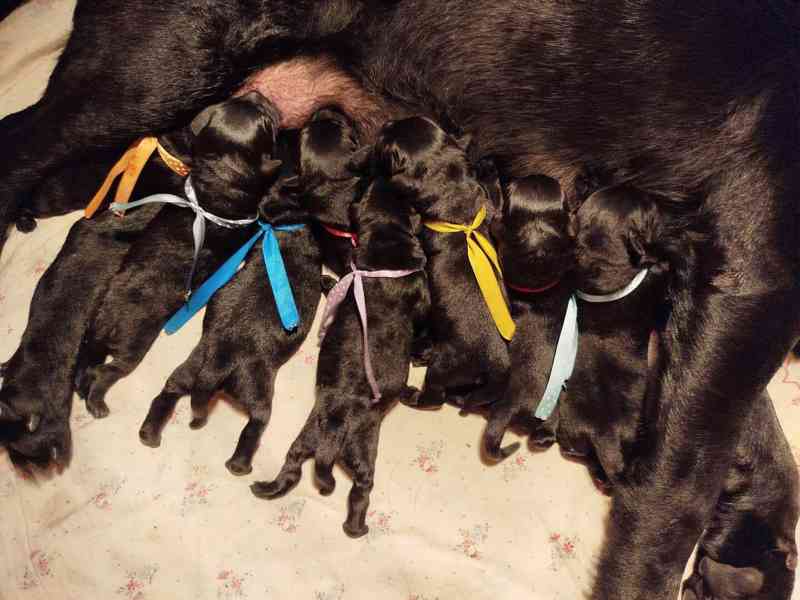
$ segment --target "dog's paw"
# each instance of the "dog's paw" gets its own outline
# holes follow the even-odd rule
[[[786,591],[786,595],[762,594],[765,587],[765,576],[760,570],[753,567],[736,567],[715,561],[706,555],[695,566],[695,571],[683,584],[682,600],[738,600],[753,599],[788,600],[791,591],[791,587]]]
[[[145,424],[139,429],[139,439],[143,445],[153,448],[159,448],[161,441],[161,434],[155,428]]]
[[[253,483],[250,487],[251,491],[256,497],[268,499],[274,499],[284,495],[291,489],[296,482],[294,479],[280,478],[271,482],[259,482]]]
[[[365,536],[369,532],[369,528],[366,524],[360,525],[355,525],[348,523],[350,522],[345,521],[342,526],[345,534],[352,539],[356,539]]]
[[[202,428],[207,424],[208,418],[207,416],[198,417],[196,416],[192,418],[189,424],[189,427],[194,430],[197,430]]]
[[[230,473],[236,476],[243,476],[252,472],[252,466],[249,461],[241,457],[232,457],[225,462],[226,467]]]
[[[109,408],[104,400],[100,399],[86,399],[86,407],[88,411],[94,418],[99,419],[107,417],[110,413]]]

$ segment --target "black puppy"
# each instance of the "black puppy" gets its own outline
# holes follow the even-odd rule
[[[129,250],[161,207],[149,206],[121,220],[109,211],[92,220],[81,219],[72,227],[60,252],[38,283],[31,304],[28,323],[18,349],[3,367],[3,382],[0,391],[0,443],[7,445],[12,459],[19,467],[30,463],[44,467],[50,460],[63,468],[69,461],[71,446],[69,419],[79,352],[85,332],[109,283]],[[154,176],[161,183],[172,175],[165,167],[161,176]],[[147,176],[141,182],[143,191],[148,189]]]
[[[287,185],[294,186],[314,222],[325,265],[340,277],[348,270],[353,248],[357,245],[357,237],[351,230],[351,220],[350,207],[364,191],[362,181],[353,170],[351,163],[359,146],[359,137],[353,121],[336,107],[326,107],[316,112],[309,123],[301,130],[299,138],[300,153],[297,177]]]
[[[257,497],[274,498],[285,494],[300,480],[302,462],[313,456],[315,460],[315,475],[322,494],[330,494],[336,485],[331,471],[335,462],[340,462],[351,474],[353,482],[348,501],[348,515],[342,529],[352,538],[367,534],[366,515],[373,483],[380,427],[385,415],[398,399],[406,399],[417,391],[407,385],[410,355],[415,326],[428,317],[429,295],[424,269],[425,256],[416,237],[408,204],[402,199],[405,190],[382,178],[372,183],[360,204],[355,205],[359,246],[353,253],[356,268],[370,271],[386,269],[415,270],[411,274],[396,278],[364,278],[363,285],[368,316],[368,346],[381,398],[376,402],[367,376],[362,327],[352,291],[346,297],[322,342],[317,371],[317,399],[305,425],[287,453],[286,461],[275,481],[255,483],[251,489]]]
[[[510,426],[522,433],[536,433],[531,439],[538,444],[553,442],[552,432],[548,442],[541,430],[543,424],[534,414],[545,390],[552,365],[555,349],[572,289],[564,276],[572,267],[573,255],[568,216],[564,206],[562,190],[556,180],[543,176],[532,176],[511,182],[502,193],[501,208],[502,218],[492,223],[492,231],[503,270],[516,330],[509,347],[511,367],[504,389],[496,401],[484,407],[488,412],[488,421],[483,438],[483,449],[487,458],[498,462],[519,448],[518,442],[501,448],[503,435]],[[473,398],[463,406],[468,410],[481,408]]]
[[[321,254],[312,228],[305,227],[298,231],[276,233],[300,317],[300,326],[292,332],[285,331],[280,322],[272,292],[265,278],[263,261],[254,249],[241,272],[211,299],[204,319],[202,339],[190,356],[172,375],[160,395],[154,400],[140,431],[140,439],[147,445],[155,447],[160,444],[160,431],[180,396],[191,394],[194,417],[191,426],[196,429],[206,423],[208,402],[215,391],[224,391],[247,409],[250,419],[241,435],[235,453],[225,464],[234,475],[250,473],[253,454],[270,417],[275,378],[280,367],[294,355],[308,333],[320,295]],[[349,227],[349,207],[353,200],[354,176],[347,171],[346,164],[356,147],[352,125],[340,112],[326,109],[317,112],[309,123],[296,135],[281,135],[284,176],[274,184],[259,210],[261,220],[276,225],[306,223],[309,209],[317,215],[331,215],[337,225]],[[350,242],[345,247],[349,258]]]
[[[488,194],[479,181],[465,154],[466,141],[453,138],[431,120],[423,117],[414,117],[386,124],[379,135],[373,151],[367,158],[378,173],[391,178],[394,185],[403,190],[403,198],[421,217],[425,225],[420,232],[420,239],[427,258],[426,270],[431,292],[432,308],[429,329],[433,347],[422,393],[407,400],[413,406],[427,408],[440,406],[449,399],[453,401],[481,386],[480,394],[490,398],[501,393],[510,365],[508,350],[481,292],[475,273],[468,259],[468,250],[464,232],[444,233],[429,228],[435,221],[470,227],[482,210],[487,214],[476,231],[486,237],[493,211]],[[499,304],[507,310],[504,297],[500,297]],[[500,279],[485,258],[490,272]]]
[[[185,285],[192,258],[194,211],[169,205],[149,225],[141,241],[132,247],[110,285],[88,333],[77,381],[77,393],[86,400],[87,409],[98,419],[109,413],[104,398],[109,388],[138,365],[158,335],[167,317],[180,307],[185,299]],[[254,218],[260,201],[277,175],[281,162],[272,158],[275,147],[276,130],[280,119],[273,105],[255,91],[245,96],[209,107],[194,119],[191,125],[191,177],[200,207],[221,218],[236,220]],[[202,281],[242,244],[256,230],[243,227],[230,229],[209,224],[194,276],[195,281]],[[107,355],[113,356],[113,361],[105,362]]]

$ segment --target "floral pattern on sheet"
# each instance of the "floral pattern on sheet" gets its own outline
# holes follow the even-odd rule
[[[343,600],[346,588],[344,584],[339,583],[325,589],[315,591],[313,596],[314,600]]]
[[[29,564],[25,569],[19,587],[24,590],[29,590],[38,587],[44,579],[51,579],[54,577],[53,568],[54,563],[61,557],[56,553],[52,554],[48,552],[36,549],[29,553]]]
[[[503,478],[505,482],[509,482],[517,478],[528,470],[529,457],[518,451],[516,454],[510,457],[503,462]]]
[[[423,472],[429,474],[433,474],[437,473],[439,469],[437,461],[442,455],[444,447],[444,441],[441,440],[417,446],[417,453],[411,464]]]
[[[576,557],[576,548],[578,541],[576,537],[572,537],[566,536],[560,533],[555,532],[550,535],[548,540],[550,548],[550,568],[554,571],[558,571],[565,561],[574,560]]]
[[[224,569],[217,574],[217,600],[240,600],[248,597],[245,586],[247,580],[251,577],[251,573],[247,572],[239,572],[229,569]]]
[[[117,588],[116,594],[126,600],[147,600],[146,590],[152,583],[155,576],[159,569],[158,565],[149,565],[138,570],[126,572],[124,583]]]
[[[456,550],[461,552],[469,558],[478,560],[482,558],[481,548],[481,544],[488,539],[489,526],[488,522],[483,524],[477,524],[468,529],[459,529],[459,534],[461,538],[461,542],[455,546]]]
[[[90,499],[90,503],[94,505],[97,508],[103,510],[110,510],[113,505],[113,499],[119,492],[126,482],[127,478],[123,477],[109,480],[101,485],[100,490]]]
[[[273,518],[272,523],[285,533],[295,533],[298,528],[299,522],[306,504],[306,500],[297,500],[285,504],[279,507],[277,515]]]

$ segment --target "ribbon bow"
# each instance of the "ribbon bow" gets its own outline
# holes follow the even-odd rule
[[[108,194],[113,183],[118,177],[122,176],[116,191],[114,200],[116,204],[124,204],[128,202],[141,173],[145,165],[156,149],[166,165],[177,174],[182,177],[187,177],[191,169],[179,159],[168,152],[160,143],[156,137],[144,137],[133,143],[116,164],[112,167],[101,186],[90,201],[84,212],[85,218],[91,218],[96,212]]]
[[[328,292],[326,304],[319,331],[319,344],[323,340],[329,327],[334,320],[339,307],[346,296],[351,286],[353,287],[355,300],[362,326],[364,354],[364,364],[366,376],[373,393],[373,402],[378,402],[381,397],[380,391],[372,366],[368,340],[368,325],[366,303],[363,285],[363,278],[402,278],[418,271],[421,269],[395,270],[383,270],[369,271],[356,269],[355,265],[351,261],[351,272],[346,275]]]
[[[191,269],[188,275],[186,284],[187,296],[191,294],[191,287],[193,278],[199,259],[199,255],[204,243],[206,228],[206,221],[210,221],[216,225],[230,229],[247,226],[255,222],[257,217],[239,220],[226,219],[212,214],[203,209],[199,204],[190,177],[186,178],[184,188],[186,199],[172,194],[156,194],[133,202],[122,204],[115,203],[111,205],[110,209],[124,211],[139,206],[152,203],[163,203],[170,204],[191,209],[196,215],[193,225],[194,251]]]
[[[260,230],[239,249],[207,280],[195,291],[186,303],[169,319],[163,330],[168,334],[173,334],[179,330],[198,312],[205,306],[213,295],[233,278],[256,242],[263,236],[262,254],[267,276],[271,286],[277,309],[283,327],[288,331],[296,329],[301,321],[282,257],[275,231],[291,232],[304,228],[304,224],[274,226],[258,220]]]
[[[501,336],[507,340],[511,340],[515,331],[515,326],[498,281],[497,275],[502,276],[502,271],[498,260],[496,251],[489,240],[476,229],[485,221],[486,213],[485,207],[481,207],[471,225],[464,225],[438,221],[425,222],[424,225],[431,230],[442,233],[450,233],[461,232],[465,234],[467,244],[468,258],[487,306]]]
[[[570,297],[555,352],[549,379],[542,398],[535,412],[535,416],[540,419],[545,420],[551,415],[556,405],[561,392],[573,372],[577,354],[579,336],[577,299],[592,303],[606,303],[615,301],[625,297],[635,291],[644,280],[649,270],[641,270],[627,286],[609,294],[600,295],[576,291],[574,295]]]

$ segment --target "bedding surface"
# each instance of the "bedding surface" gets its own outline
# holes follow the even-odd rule
[[[350,480],[337,468],[337,489],[331,497],[320,497],[312,483],[310,462],[298,487],[282,500],[266,501],[253,497],[247,486],[255,480],[274,478],[313,404],[313,386],[317,352],[315,327],[299,354],[279,373],[272,418],[249,476],[235,478],[224,468],[247,418],[224,401],[217,402],[205,430],[191,431],[188,399],[183,400],[164,432],[160,449],[143,447],[136,433],[152,399],[199,339],[202,319],[198,316],[175,336],[162,335],[138,369],[109,393],[110,417],[95,421],[78,400],[72,409],[73,463],[61,476],[32,480],[14,471],[6,454],[0,450],[0,598],[4,600],[158,600],[162,599],[235,600],[250,598],[297,600],[383,599],[416,600],[576,599],[589,587],[609,503],[594,487],[584,466],[564,460],[555,449],[534,455],[523,449],[499,466],[485,466],[477,457],[483,419],[459,416],[454,408],[428,413],[397,406],[384,421],[366,537],[351,541],[342,531]],[[69,32],[74,0],[31,0],[0,24],[0,116],[23,108],[38,98]],[[9,359],[26,325],[30,300],[38,279],[56,255],[70,227],[80,216],[76,214],[41,222],[33,234],[12,233],[0,262],[0,362]],[[769,389],[796,456],[800,451],[800,363],[786,362]],[[415,368],[412,381],[421,384],[423,372]]]

